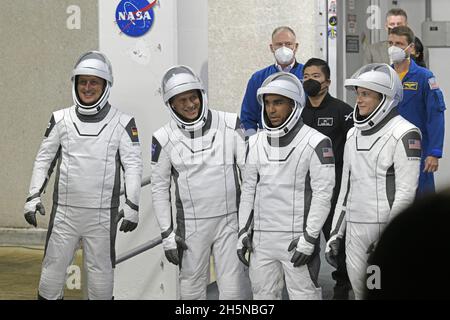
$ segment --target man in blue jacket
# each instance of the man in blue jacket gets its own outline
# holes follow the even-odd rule
[[[281,71],[293,73],[300,79],[302,78],[303,65],[296,61],[295,56],[298,49],[298,44],[295,33],[289,26],[280,26],[275,29],[272,34],[272,42],[270,45],[270,51],[274,54],[276,62],[269,66],[254,73],[249,80],[241,108],[241,122],[245,129],[247,135],[252,135],[260,128],[262,128],[261,115],[261,107],[257,101],[256,95],[258,87],[260,88],[265,79],[272,74]]]
[[[442,92],[439,87],[435,77],[431,71],[417,65],[410,57],[411,51],[414,46],[414,35],[411,29],[405,26],[400,26],[392,29],[388,37],[389,43],[389,54],[391,62],[403,83],[403,99],[398,106],[399,113],[419,128],[422,134],[422,153],[421,170],[417,194],[418,196],[428,193],[434,193],[435,189],[433,173],[438,170],[439,160],[442,156],[445,123],[444,120],[444,110],[446,109]]]

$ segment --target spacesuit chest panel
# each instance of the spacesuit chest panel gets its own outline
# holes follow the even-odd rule
[[[374,177],[378,174],[385,174],[387,170],[393,163],[393,157],[397,141],[392,134],[392,125],[388,125],[382,130],[372,135],[366,136],[361,135],[359,131],[355,138],[354,144],[357,152],[354,160],[351,165],[352,166],[351,171],[360,174],[364,172],[369,176]]]
[[[308,163],[299,163],[301,158],[308,149],[308,139],[305,132],[308,131],[306,126],[304,126],[292,141],[292,142],[285,146],[280,146],[276,143],[269,144],[269,143],[266,137],[262,137],[258,148],[259,170],[260,178],[267,177],[273,177],[276,181],[280,175],[290,181],[294,178],[292,174],[296,171],[304,171],[306,175]],[[306,172],[303,167],[298,166],[306,166]]]
[[[350,169],[351,173],[350,180],[350,190],[347,211],[347,220],[354,222],[358,222],[383,223],[389,214],[390,208],[388,201],[386,176],[394,174],[394,155],[397,142],[392,133],[396,121],[392,120],[383,129],[373,135],[362,136],[359,131],[350,143],[356,150],[350,161]]]
[[[233,131],[226,128],[225,123],[218,113],[213,112],[210,129],[203,133],[199,132],[191,137],[189,133],[181,131],[178,127],[172,129],[169,135],[169,155],[172,165],[178,176],[179,192],[180,199],[183,205],[184,214],[186,218],[191,217],[195,218],[217,216],[237,211],[237,205],[236,184],[234,170],[235,164],[233,142]]]
[[[61,202],[74,206],[98,208],[111,206],[111,194],[114,183],[115,174],[118,169],[115,163],[123,128],[119,124],[119,112],[115,109],[111,109],[107,116],[100,122],[83,122],[78,119],[74,108],[69,108],[59,126],[62,162],[60,169],[59,190]]]
[[[296,219],[303,215],[305,184],[307,178],[311,156],[314,151],[308,143],[307,127],[305,125],[289,145],[281,147],[271,146],[265,137],[259,141],[258,150],[258,165],[259,181],[257,185],[255,200],[255,230],[274,231],[283,231],[302,230],[302,219]],[[296,225],[292,226],[293,221]]]
[[[232,136],[227,137],[226,135],[232,132],[227,131],[223,122],[218,118],[216,113],[212,113],[213,116],[210,129],[203,134],[200,132],[195,132],[192,138],[188,132],[184,132],[177,127],[172,130],[169,138],[172,148],[170,157],[172,161],[172,165],[178,170],[188,169],[195,170],[199,170],[205,167],[214,167],[218,166],[223,167],[224,163],[233,164]]]

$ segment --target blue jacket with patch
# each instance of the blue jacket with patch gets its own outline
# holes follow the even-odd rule
[[[434,178],[432,173],[423,173],[424,163],[425,158],[429,156],[433,156],[438,158],[442,157],[444,134],[444,110],[446,109],[442,92],[439,88],[433,73],[429,70],[419,66],[411,59],[409,69],[402,81],[403,85],[403,99],[398,106],[399,113],[406,119],[412,123],[420,129],[422,133],[422,151],[421,172],[419,180],[418,194],[422,194],[430,191],[434,192]]]
[[[257,89],[260,88],[265,79],[271,75],[279,71],[274,63],[273,64],[265,68],[254,73],[249,80],[242,104],[240,116],[241,122],[245,129],[246,130],[252,129],[257,130],[257,127],[262,128],[261,113],[261,107],[257,100]],[[299,79],[303,79],[303,64],[296,62],[290,72],[296,75]]]

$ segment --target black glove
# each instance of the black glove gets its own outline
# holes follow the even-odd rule
[[[130,221],[126,219],[125,218],[122,222],[120,227],[119,230],[126,233],[126,232],[130,232],[137,228],[138,223],[135,223]],[[116,219],[116,222],[119,223],[120,221],[124,216],[124,210],[120,210],[118,215]]]
[[[249,265],[250,254],[253,250],[252,246],[252,242],[247,233],[243,233],[245,234],[241,235],[239,242],[238,240],[238,245],[237,254],[239,259],[242,263],[248,267]],[[249,259],[247,260],[245,256],[248,251],[249,253]]]
[[[177,249],[173,249],[165,250],[165,255],[168,261],[175,265],[179,265],[180,261],[180,257],[183,250],[187,250],[189,248],[188,247],[185,242],[182,238],[176,235],[175,237],[175,241],[177,246]]]
[[[138,224],[125,219],[122,222],[119,230],[125,232],[130,232],[134,230],[137,226]]]
[[[294,267],[298,267],[307,264],[311,258],[311,256],[297,250],[297,245],[299,241],[299,238],[293,240],[290,244],[287,251],[291,251],[295,249],[295,252],[290,261],[291,262],[293,263]]]
[[[336,235],[330,238],[326,245],[325,253],[325,257],[328,263],[332,266],[336,268],[338,268],[338,263],[337,259],[342,241],[342,238]]]
[[[24,209],[24,217],[27,222],[35,227],[37,227],[36,213],[37,210],[41,215],[45,215],[45,209],[41,202],[39,197],[38,197],[26,202]]]

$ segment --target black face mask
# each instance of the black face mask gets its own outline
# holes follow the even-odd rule
[[[321,89],[321,83],[318,81],[313,79],[309,79],[303,82],[303,86],[304,90],[307,95],[312,97],[317,96]]]

